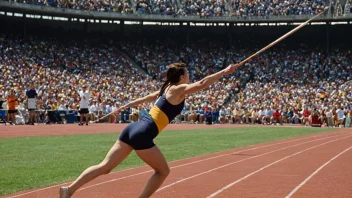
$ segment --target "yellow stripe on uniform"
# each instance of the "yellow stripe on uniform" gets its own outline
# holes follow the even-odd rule
[[[159,133],[160,132],[169,124],[169,120],[167,116],[158,106],[154,105],[151,109],[149,113],[151,116],[153,120],[156,124],[158,128]]]

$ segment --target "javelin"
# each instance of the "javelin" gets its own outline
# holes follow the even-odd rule
[[[301,28],[307,24],[314,19],[318,17],[327,10],[328,10],[328,7],[326,7],[322,12],[308,20],[302,24],[292,30],[279,38],[265,47],[260,50],[246,59],[237,64],[238,65],[237,67],[241,66],[242,65],[246,62],[248,61],[259,54],[268,49],[274,45],[281,41]]]
[[[259,54],[268,49],[274,45],[281,41],[301,28],[307,24],[314,19],[318,17],[327,10],[328,10],[328,7],[326,7],[322,12],[308,20],[302,24],[292,30],[276,40],[265,47],[257,52],[246,59],[237,64],[238,65],[237,67],[241,66],[242,65],[246,62],[248,61]],[[114,111],[94,121],[97,123],[100,120],[110,115],[119,111],[121,109],[118,109]]]
[[[95,120],[94,123],[97,123],[101,120],[112,114],[117,113],[120,109],[119,107],[117,110],[113,111],[106,115],[102,117]]]

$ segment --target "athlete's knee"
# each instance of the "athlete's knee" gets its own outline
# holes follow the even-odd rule
[[[155,170],[155,172],[166,177],[167,176],[170,174],[170,170],[169,166],[165,166],[165,167]]]
[[[108,161],[104,161],[99,164],[99,165],[101,169],[103,174],[107,174],[111,172],[113,170],[114,166],[110,163]]]

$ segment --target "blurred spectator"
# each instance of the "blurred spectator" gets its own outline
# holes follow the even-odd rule
[[[36,99],[37,95],[38,95],[34,85],[33,82],[30,86],[30,89],[27,90],[26,95],[27,104],[27,108],[29,112],[29,124],[35,125],[33,124],[36,123],[35,108],[36,110]]]

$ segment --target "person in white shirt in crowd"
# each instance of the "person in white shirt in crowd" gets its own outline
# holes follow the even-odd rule
[[[60,104],[58,108],[59,111],[67,111],[68,109],[67,105],[65,104],[65,100],[62,98],[60,102]]]
[[[103,103],[101,102],[97,102],[96,105],[97,113],[98,115],[100,111],[101,112],[103,113],[104,112]]]
[[[90,97],[89,90],[87,89],[87,85],[83,85],[82,88],[83,89],[79,92],[80,100],[80,112],[79,110],[80,116],[80,121],[79,125],[82,126],[83,126],[83,116],[85,116],[86,120],[86,124],[87,126],[89,121],[88,117],[89,113],[88,107],[89,108],[88,102]]]
[[[114,122],[114,123],[118,123],[120,119],[119,112],[115,112],[117,113],[113,113],[112,115]],[[112,108],[112,112],[113,112],[117,111],[120,107],[119,102],[116,102],[114,106]]]
[[[94,103],[90,105],[89,110],[90,119],[92,120],[96,120],[97,118],[98,113],[98,109],[96,100],[92,100],[94,101],[91,103]]]
[[[261,107],[259,111],[258,112],[258,113],[260,117],[261,123],[265,123],[264,122],[266,115],[266,110],[264,110],[264,107]]]
[[[227,117],[226,116],[227,112],[224,106],[222,106],[219,112],[219,116],[220,114],[219,119],[220,124],[228,123],[227,122]]]
[[[111,111],[112,113],[113,109],[114,106],[112,101],[111,101],[107,103],[106,108],[106,115],[109,114],[110,114],[109,116],[108,117],[108,123],[113,123],[111,122],[115,119],[115,115],[114,117],[111,113],[110,115]]]
[[[18,110],[18,115],[15,116],[16,122],[18,124],[23,124],[23,125],[29,120],[29,116],[27,112],[24,104],[23,101],[19,101],[19,104],[17,108]]]
[[[232,123],[231,117],[232,115],[231,116],[232,112],[232,111],[231,107],[228,107],[226,113],[227,124],[228,123]]]
[[[102,115],[106,115],[107,108],[107,104],[105,100],[103,100],[101,104],[100,102],[99,109],[99,111],[103,112],[102,113]]]
[[[336,112],[337,114],[337,126],[339,126],[343,125],[345,118],[345,110],[344,112],[343,107],[338,106],[338,108]]]

